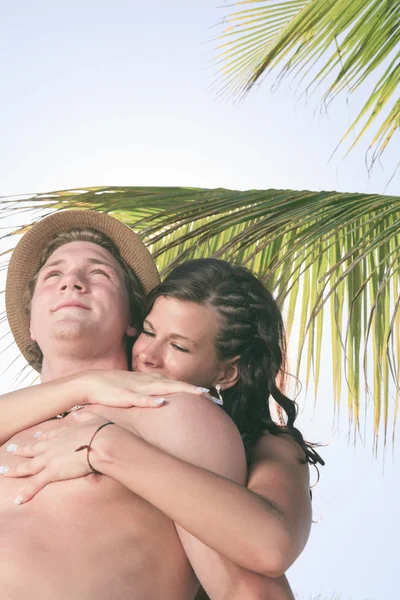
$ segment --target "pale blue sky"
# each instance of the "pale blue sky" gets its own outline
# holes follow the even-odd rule
[[[370,177],[365,168],[363,143],[340,165],[341,152],[328,163],[329,157],[366,94],[365,89],[348,105],[344,98],[331,106],[327,115],[314,114],[316,101],[293,103],[293,90],[286,83],[272,96],[267,81],[240,105],[220,101],[209,87],[216,69],[212,66],[214,25],[229,12],[225,2],[217,9],[215,0],[160,2],[71,0],[67,2],[17,0],[3,3],[0,27],[0,76],[2,84],[0,119],[0,195],[34,192],[93,185],[182,185],[206,187],[319,189],[384,193],[399,156],[399,136]],[[385,600],[396,597],[396,541],[400,535],[397,512],[400,490],[391,451],[387,450],[383,475],[383,457],[373,460],[371,436],[355,450],[347,445],[347,425],[345,408],[340,419],[340,431],[332,431],[332,401],[329,360],[326,356],[315,415],[312,396],[305,403],[304,394],[299,399],[303,408],[300,421],[309,439],[333,442],[321,451],[328,463],[314,492],[315,520],[308,548],[288,574],[294,589],[302,599],[320,593],[330,598],[335,593],[341,594],[341,600]],[[397,175],[386,189],[386,193],[400,194],[400,181]],[[10,383],[2,381],[3,392]],[[400,456],[398,444],[395,451],[398,460]]]

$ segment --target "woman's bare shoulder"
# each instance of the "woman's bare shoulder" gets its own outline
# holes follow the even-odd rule
[[[269,432],[265,432],[256,443],[251,454],[251,462],[253,463],[264,460],[275,460],[277,459],[297,465],[308,466],[303,464],[306,458],[304,451],[296,440],[291,435],[283,433],[276,435]]]
[[[287,434],[280,434],[276,435],[266,432],[257,442],[250,456],[249,481],[256,485],[266,481],[282,481],[285,487],[295,490],[304,490],[304,498],[309,498],[310,474],[309,466],[305,461],[305,454],[302,448],[293,437]]]

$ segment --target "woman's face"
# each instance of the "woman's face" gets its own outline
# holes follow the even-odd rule
[[[174,298],[161,296],[156,300],[151,311],[144,322],[143,331],[138,338],[133,348],[133,370],[138,372],[159,373],[170,379],[180,380],[199,386],[210,387],[216,383],[221,372],[215,350],[214,341],[219,328],[219,319],[218,314],[214,308],[190,302],[185,302]]]

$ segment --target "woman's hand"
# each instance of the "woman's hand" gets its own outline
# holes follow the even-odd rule
[[[167,379],[161,375],[140,373],[118,370],[91,370],[75,377],[78,395],[82,398],[82,404],[100,404],[112,407],[124,408],[137,407],[153,407],[162,406],[165,401],[164,396],[176,393],[187,393],[206,396],[210,400],[215,401],[206,388],[200,388],[187,383]]]
[[[15,456],[19,456],[32,459],[13,467],[0,466],[0,471],[4,476],[17,478],[31,476],[15,500],[15,504],[21,504],[30,500],[41,490],[50,483],[59,481],[84,477],[92,472],[88,460],[87,448],[77,451],[82,446],[86,446],[100,426],[110,422],[106,419],[83,411],[72,415],[74,423],[68,426],[53,430],[37,435],[38,441],[31,445],[19,445],[11,451]]]

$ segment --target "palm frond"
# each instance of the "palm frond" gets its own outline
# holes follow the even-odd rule
[[[312,376],[318,386],[325,314],[330,321],[334,402],[339,406],[343,389],[342,382],[347,380],[349,416],[355,433],[360,422],[360,400],[373,399],[375,436],[383,429],[385,441],[391,413],[397,414],[400,370],[400,197],[394,196],[284,190],[251,190],[243,192],[224,189],[113,187],[55,192],[17,201],[10,198],[0,198],[0,218],[12,216],[18,225],[2,236],[9,240],[26,230],[27,211],[35,211],[36,216],[49,211],[72,208],[93,209],[110,213],[133,227],[151,249],[161,273],[166,274],[177,264],[192,257],[215,256],[246,265],[260,276],[284,308],[289,335],[295,322],[300,328],[300,339],[290,339],[291,348],[297,345],[297,371],[302,360],[306,361],[307,385]],[[3,252],[3,269],[9,252]]]
[[[322,85],[326,87],[321,100],[324,105],[328,104],[340,93],[352,94],[365,82],[372,84],[372,92],[352,124],[343,137],[342,141],[360,125],[360,130],[350,147],[349,152],[375,121],[378,125],[378,131],[373,135],[369,147],[374,148],[372,163],[382,154],[395,132],[400,126],[400,108],[398,97],[400,78],[400,0],[290,0],[243,0],[234,6],[252,6],[233,12],[223,23],[229,25],[219,37],[221,43],[217,49],[224,76],[220,91],[242,97],[264,76],[281,66],[277,81],[288,75],[300,76],[300,82],[308,81],[304,91],[311,93]]]

